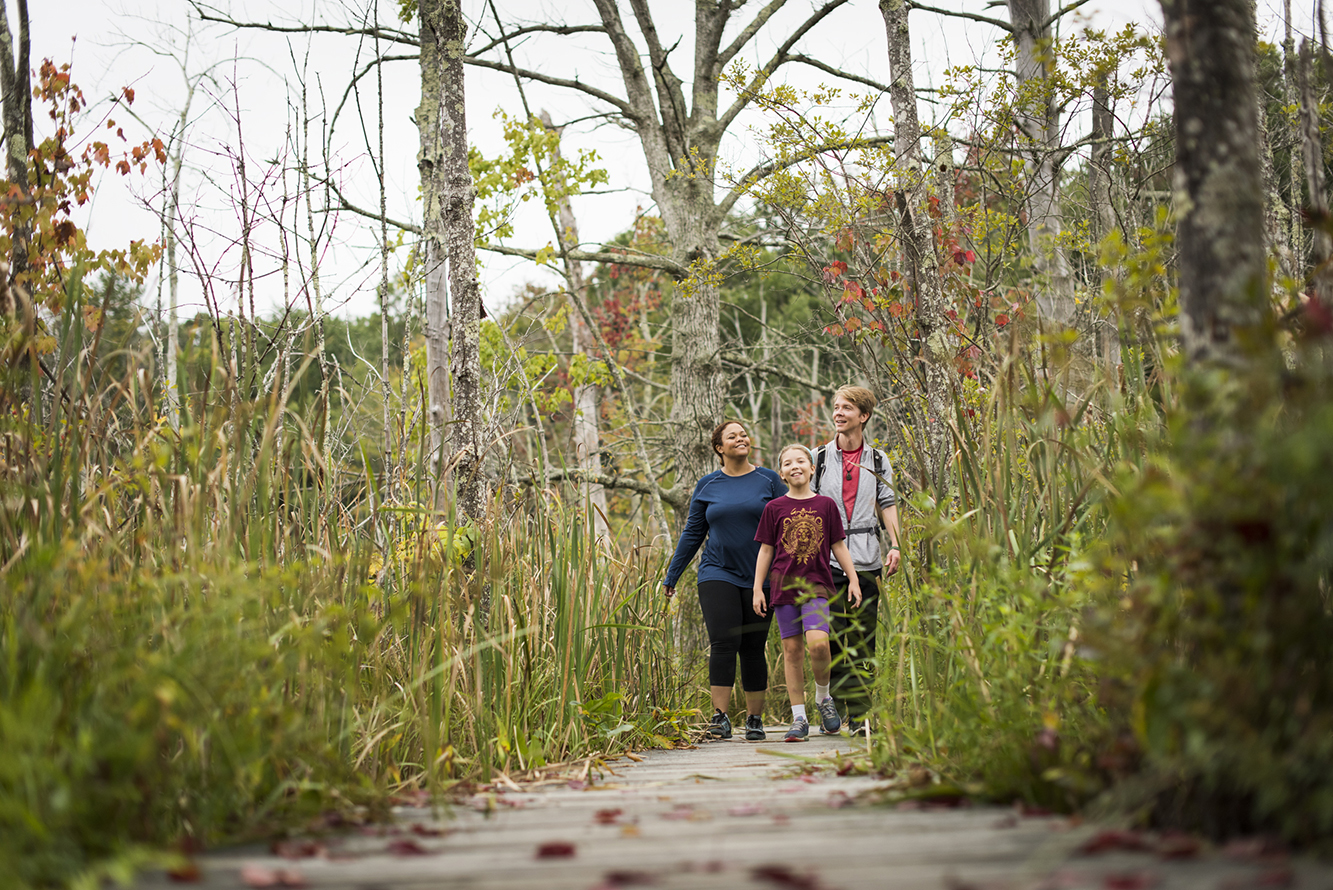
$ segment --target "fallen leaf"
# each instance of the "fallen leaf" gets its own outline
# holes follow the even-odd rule
[[[441,837],[446,835],[450,832],[445,829],[433,826],[429,826],[419,823],[414,823],[410,829],[411,833],[421,837]]]
[[[1181,859],[1192,858],[1198,855],[1201,849],[1201,843],[1197,837],[1181,832],[1169,832],[1164,834],[1157,844],[1156,849],[1158,856],[1164,859]]]
[[[541,844],[537,849],[536,858],[542,859],[553,858],[570,858],[575,856],[575,845],[571,843],[563,841],[554,841]]]
[[[637,825],[631,824],[621,826],[621,835],[624,837],[638,837],[641,835],[641,831]]]
[[[604,825],[610,825],[615,824],[618,818],[623,814],[623,810],[619,808],[598,809],[594,816],[594,820],[597,824]]]
[[[787,825],[790,821],[790,817],[786,814],[781,813],[774,815],[773,822],[778,825]]]
[[[829,795],[827,800],[827,804],[830,808],[837,809],[843,808],[851,805],[855,802],[844,790],[836,790]]]
[[[410,839],[398,839],[386,844],[385,852],[398,856],[413,856],[434,855],[432,851],[420,845],[417,841]]]
[[[751,868],[751,878],[756,881],[765,881],[780,887],[793,888],[793,890],[817,890],[818,884],[813,876],[794,873],[787,865],[762,865]]]
[[[632,761],[637,762],[643,762],[645,758],[642,757],[631,752],[626,752],[626,757]]]
[[[327,852],[324,845],[318,842],[310,840],[279,840],[270,845],[270,849],[273,854],[286,859],[294,860],[319,856]]]
[[[651,885],[657,882],[656,876],[646,872],[623,870],[615,870],[605,874],[603,878],[603,886],[610,888]]]
[[[167,871],[167,876],[172,882],[181,883],[194,883],[200,881],[202,877],[202,872],[197,862],[191,858]]]
[[[1134,872],[1132,873],[1113,873],[1105,875],[1103,879],[1103,886],[1109,890],[1144,890],[1155,885],[1157,881],[1156,876],[1148,872]]]
[[[1099,832],[1081,846],[1078,851],[1082,855],[1089,856],[1111,851],[1139,851],[1146,850],[1148,846],[1141,834],[1134,831],[1111,829]]]

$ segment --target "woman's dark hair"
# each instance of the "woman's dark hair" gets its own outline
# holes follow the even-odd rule
[[[734,419],[726,419],[714,428],[711,437],[712,447],[720,462],[722,459],[721,450],[724,430],[729,426],[734,424],[741,426],[744,431],[745,427],[742,421]]]

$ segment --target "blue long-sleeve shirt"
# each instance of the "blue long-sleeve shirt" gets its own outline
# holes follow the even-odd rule
[[[725,581],[747,589],[752,586],[760,545],[754,538],[764,507],[769,501],[787,493],[787,488],[776,472],[764,467],[758,467],[743,476],[729,476],[720,470],[704,475],[697,484],[690,503],[688,517],[663,583],[673,589],[702,543],[704,547],[697,574],[698,581]]]

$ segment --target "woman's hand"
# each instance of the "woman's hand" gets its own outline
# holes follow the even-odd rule
[[[755,587],[753,593],[753,610],[757,615],[762,616],[767,615],[767,601],[762,589],[762,587]]]
[[[667,599],[669,599],[673,597],[675,593],[675,586],[668,586],[664,585],[664,594]]]

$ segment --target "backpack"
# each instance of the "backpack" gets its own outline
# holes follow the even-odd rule
[[[816,462],[814,476],[813,490],[817,493],[819,490],[826,463],[827,445],[820,447]],[[882,482],[884,471],[884,460],[881,450],[872,446],[873,473],[877,477],[876,486]],[[884,528],[884,521],[881,513],[877,508],[877,502],[873,512],[877,519],[877,523],[880,528]]]

